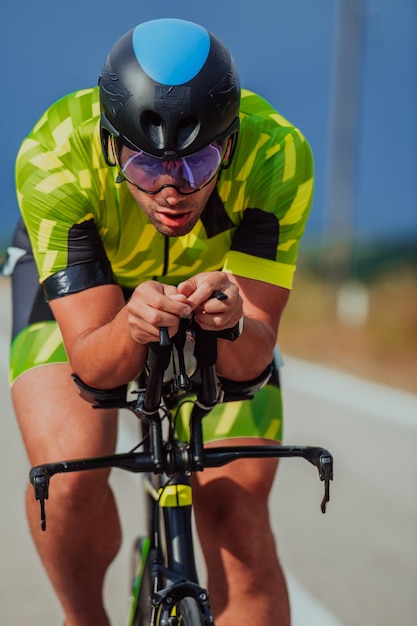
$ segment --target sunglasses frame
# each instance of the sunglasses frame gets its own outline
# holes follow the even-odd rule
[[[182,192],[176,185],[168,184],[162,185],[157,191],[149,191],[137,185],[126,177],[122,170],[117,156],[119,149],[117,145],[119,143],[136,152],[141,152],[155,159],[166,160],[173,160],[190,157],[200,151],[186,155],[179,155],[175,152],[166,152],[160,157],[148,153],[138,148],[114,128],[102,111],[100,129],[102,150],[107,165],[111,167],[118,167],[119,173],[115,182],[120,183],[126,181],[132,184],[141,191],[150,195],[154,195],[158,193],[163,189],[167,187],[173,187],[182,195],[190,195],[199,191],[209,184],[221,170],[229,168],[236,148],[239,132],[240,121],[237,117],[225,132],[215,137],[209,145],[216,142],[220,145],[226,140],[224,151],[226,153],[229,139],[231,141],[230,150],[227,160],[222,159],[218,168],[210,179],[197,189],[187,192]],[[113,155],[114,161],[111,160],[110,153]]]

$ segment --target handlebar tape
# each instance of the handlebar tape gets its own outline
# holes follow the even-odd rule
[[[167,345],[162,345],[156,342],[149,343],[148,358],[148,365],[150,370],[162,373],[166,370],[169,364],[171,353],[171,342]]]
[[[197,365],[199,368],[203,367],[207,367],[215,365],[217,358],[217,333],[214,331],[209,331],[202,328],[198,325],[196,323],[194,327],[195,335],[195,347],[194,354],[197,361]]]

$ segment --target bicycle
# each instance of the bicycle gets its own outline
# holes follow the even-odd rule
[[[72,375],[83,398],[100,408],[127,408],[141,420],[143,440],[128,452],[102,457],[63,461],[33,467],[30,472],[30,481],[33,486],[36,500],[40,502],[41,528],[46,529],[45,501],[48,497],[50,479],[54,474],[113,467],[144,474],[147,514],[147,533],[136,541],[134,546],[135,566],[133,574],[129,610],[126,626],[214,626],[207,589],[200,586],[195,562],[192,521],[192,495],[190,476],[209,467],[219,467],[241,458],[302,457],[317,467],[320,479],[324,484],[324,496],[320,507],[324,514],[330,497],[330,482],[333,478],[333,457],[325,448],[306,446],[226,446],[205,449],[203,441],[203,419],[219,401],[227,401],[251,397],[249,389],[243,395],[238,386],[232,389],[216,375],[217,337],[215,333],[203,330],[192,320],[181,320],[178,333],[170,340],[165,328],[160,330],[160,342],[150,344],[146,372],[139,377],[137,387],[133,389],[127,385],[104,391],[88,387],[76,375]],[[175,431],[175,407],[185,401],[192,401],[192,408],[189,423],[189,441],[178,440]],[[186,369],[184,351],[186,338],[191,333],[194,341],[195,371],[190,377]],[[171,362],[175,363],[174,374],[167,382],[163,376]]]

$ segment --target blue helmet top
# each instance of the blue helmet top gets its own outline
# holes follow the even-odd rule
[[[208,57],[210,50],[210,37],[208,31],[199,25],[177,19],[156,20],[139,25],[133,30],[132,37],[133,49],[137,60],[146,74],[156,82],[167,85],[179,85],[188,82],[194,78],[203,67]],[[161,41],[167,44],[161,46]],[[170,49],[167,55],[167,45]]]

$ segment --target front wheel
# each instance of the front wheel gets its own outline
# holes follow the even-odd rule
[[[150,541],[148,537],[140,537],[135,542],[132,554],[131,571],[132,582],[128,622],[128,626],[149,626],[151,617],[151,607],[149,601],[149,597],[151,592],[150,575],[151,556]]]
[[[177,604],[176,610],[178,621],[178,626],[206,626],[206,622],[202,613],[199,605],[197,601],[193,598],[189,597],[185,597]]]

